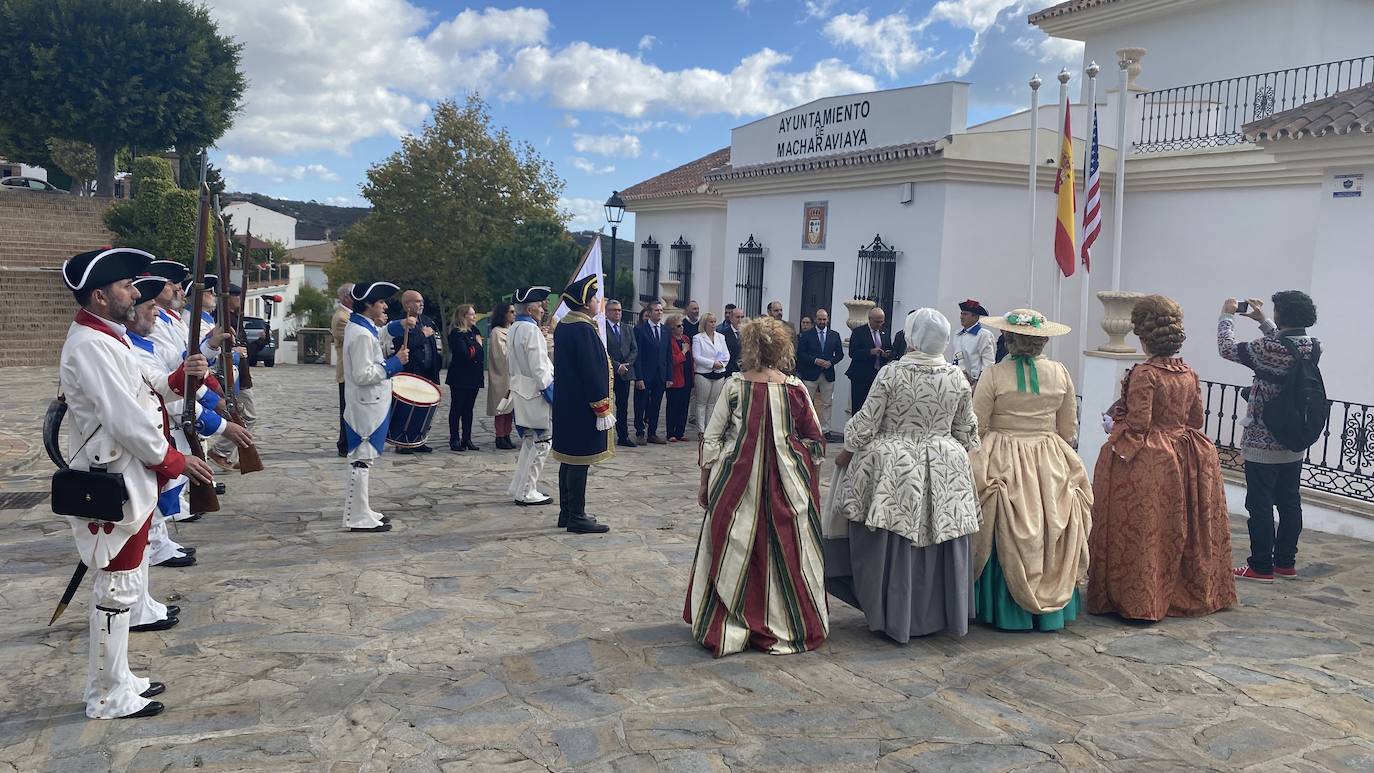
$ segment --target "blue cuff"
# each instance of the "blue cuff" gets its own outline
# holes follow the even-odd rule
[[[207,411],[214,411],[221,402],[219,394],[212,390],[206,389],[205,393],[198,399],[199,404]]]
[[[552,404],[554,400],[554,385],[551,384],[541,391],[545,399],[548,403]]]
[[[401,320],[393,320],[387,324],[385,328],[386,332],[394,338],[402,336],[405,331],[403,326]]]
[[[223,419],[216,413],[212,411],[205,411],[198,417],[196,427],[197,433],[203,437],[208,437],[215,434],[223,423]]]
[[[392,355],[383,362],[387,376],[390,377],[403,370],[404,366],[396,355]]]

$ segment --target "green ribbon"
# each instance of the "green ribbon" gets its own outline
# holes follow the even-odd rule
[[[1012,359],[1017,363],[1017,380],[1018,392],[1027,393],[1027,370],[1029,373],[1030,391],[1035,394],[1041,394],[1038,379],[1038,374],[1035,364],[1035,358],[1028,355],[1012,355]]]

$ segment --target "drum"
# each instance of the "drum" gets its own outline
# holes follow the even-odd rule
[[[393,394],[390,420],[387,433],[387,442],[393,446],[411,448],[423,445],[428,435],[432,422],[442,398],[442,393],[438,385],[420,376],[407,373],[399,373],[392,377]]]

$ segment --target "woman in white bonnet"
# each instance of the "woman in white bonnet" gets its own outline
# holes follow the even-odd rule
[[[881,631],[898,642],[944,630],[960,636],[966,633],[971,610],[970,535],[978,531],[980,520],[968,452],[980,445],[970,386],[959,369],[943,358],[950,341],[950,322],[938,311],[925,307],[908,314],[904,328],[908,353],[879,372],[864,406],[846,425],[844,449],[835,461],[848,472],[834,495],[835,511],[849,522],[824,540],[828,593],[864,611],[870,630]]]

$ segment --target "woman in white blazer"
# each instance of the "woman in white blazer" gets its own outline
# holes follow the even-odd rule
[[[730,355],[724,336],[716,330],[716,315],[707,311],[702,318],[700,331],[693,339],[693,353],[695,368],[695,393],[697,397],[697,426],[704,429],[707,425],[715,404],[722,390]]]

